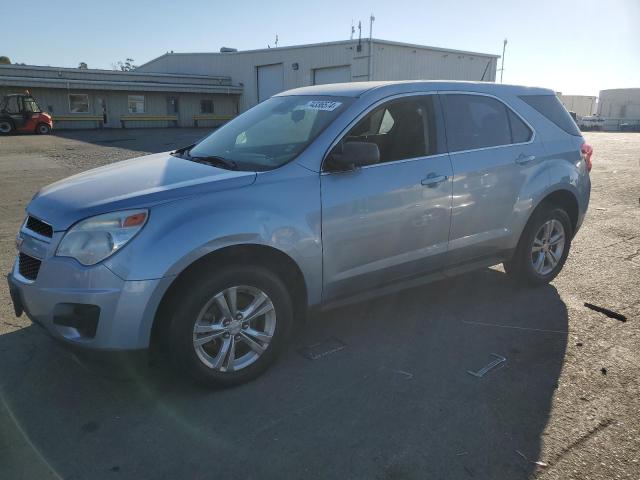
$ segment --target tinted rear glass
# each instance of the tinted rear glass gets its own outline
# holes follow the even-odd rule
[[[528,126],[512,111],[508,109],[509,122],[511,127],[512,141],[514,143],[523,143],[528,142],[531,138],[532,132]]]
[[[520,98],[564,131],[572,135],[582,136],[575,122],[556,96],[552,95],[526,95],[520,96]]]
[[[447,94],[441,96],[445,117],[448,144],[450,151],[461,151],[494,146],[507,145],[511,143],[511,132],[506,107],[501,102],[489,97],[478,95],[454,94]]]

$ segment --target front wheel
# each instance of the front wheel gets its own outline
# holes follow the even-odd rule
[[[37,125],[36,129],[36,133],[43,135],[49,134],[51,131],[51,127],[47,124],[41,123]]]
[[[13,125],[10,121],[6,120],[0,120],[0,135],[5,135],[10,134],[13,130]]]
[[[563,209],[550,205],[542,205],[534,213],[522,234],[513,258],[509,261],[504,263],[506,273],[520,282],[532,285],[540,285],[548,283],[556,277],[563,267],[569,252],[573,233],[572,225],[568,215]]]
[[[279,278],[267,269],[250,266],[237,266],[226,268],[183,289],[174,311],[170,329],[169,345],[173,359],[179,369],[199,382],[209,386],[227,386],[246,382],[262,373],[275,359],[283,345],[292,323],[292,312],[291,299],[285,286]]]

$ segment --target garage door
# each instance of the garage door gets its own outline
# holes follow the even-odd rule
[[[284,90],[283,71],[283,64],[273,64],[271,65],[258,66],[257,76],[258,80],[258,101],[261,102]]]
[[[347,82],[351,82],[351,68],[349,64],[345,66],[330,67],[324,68],[319,68],[314,70],[314,84],[318,85],[321,84],[325,84]]]

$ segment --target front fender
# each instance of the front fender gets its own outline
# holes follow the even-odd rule
[[[310,303],[320,298],[322,286],[322,259],[319,174],[293,164],[274,171],[261,173],[254,184],[240,188],[191,197],[156,206],[151,209],[148,223],[135,239],[105,263],[112,271],[125,280],[155,279],[177,275],[198,259],[224,247],[251,244],[269,246],[286,254],[296,262],[306,281]]]

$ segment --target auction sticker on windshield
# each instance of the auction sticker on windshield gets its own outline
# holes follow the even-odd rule
[[[328,111],[332,111],[339,107],[343,103],[335,101],[325,101],[315,100],[313,101],[309,101],[304,107],[305,109],[316,110]]]

